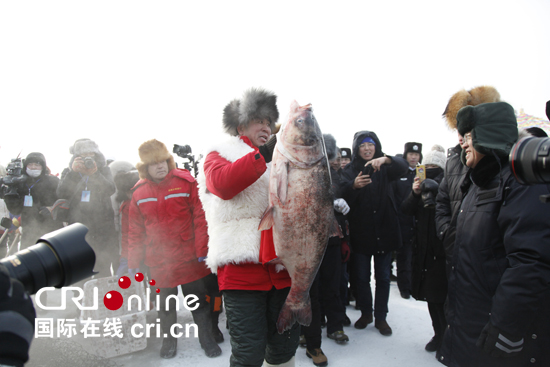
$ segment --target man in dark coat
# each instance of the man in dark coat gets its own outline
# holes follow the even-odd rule
[[[401,246],[396,252],[397,278],[397,284],[402,298],[409,299],[411,292],[411,272],[412,244],[414,232],[414,216],[398,211],[399,222],[402,238],[402,242]],[[403,176],[398,180],[392,182],[392,187],[396,201],[396,206],[399,208],[401,204],[410,194],[416,173],[416,165],[422,162],[422,144],[415,142],[406,142],[404,149],[403,158],[407,161],[409,168]]]
[[[114,221],[114,214],[110,197],[115,191],[115,185],[110,170],[106,165],[104,155],[100,152],[96,143],[89,139],[81,139],[76,141],[70,151],[73,156],[70,161],[69,167],[63,171],[57,190],[58,197],[68,200],[69,211],[68,224],[79,222],[87,226],[89,230],[86,236],[87,241],[96,253],[96,260],[95,271],[99,272],[98,277],[111,276],[111,262],[115,270],[118,266],[118,244]]]
[[[453,250],[452,269],[450,273],[448,303],[452,313],[438,356],[439,361],[448,366],[488,367],[529,366],[550,366],[550,286],[550,230],[548,226],[550,215],[550,206],[540,202],[539,196],[550,192],[548,185],[521,186],[513,177],[508,160],[508,154],[518,135],[517,124],[513,108],[505,102],[496,102],[464,107],[457,115],[458,131],[464,138],[460,160],[470,168],[461,188],[465,194],[457,219],[455,244]]]
[[[355,324],[355,328],[362,329],[373,321],[373,301],[370,283],[371,273],[371,260],[374,255],[376,290],[374,306],[375,327],[385,336],[391,335],[392,331],[386,320],[389,296],[391,252],[399,247],[402,241],[399,226],[396,207],[390,182],[398,179],[406,172],[408,165],[404,158],[386,156],[382,151],[381,144],[376,134],[370,131],[360,131],[355,134],[353,145],[352,161],[344,170],[342,176],[342,189],[343,197],[351,208],[349,215],[350,237],[353,253],[352,265],[353,269],[352,273],[355,278],[357,303],[363,315]],[[371,174],[366,173],[368,169],[372,169]]]
[[[25,176],[25,182],[20,184],[17,189],[17,195],[6,195],[4,199],[9,212],[15,215],[21,215],[22,236],[21,243],[21,249],[34,245],[39,238],[45,234],[58,229],[62,227],[62,224],[53,220],[51,214],[50,207],[54,204],[57,199],[56,191],[59,180],[57,177],[51,175],[49,169],[46,164],[46,159],[42,153],[34,152],[28,154],[23,163],[23,176]]]

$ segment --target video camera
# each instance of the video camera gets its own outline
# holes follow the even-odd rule
[[[180,157],[189,160],[189,162],[184,162],[184,168],[190,171],[193,170],[195,179],[198,174],[198,164],[203,155],[199,155],[198,160],[195,160],[195,156],[191,154],[192,150],[189,145],[185,145],[181,146],[174,143],[173,152]]]
[[[0,184],[1,188],[0,195],[1,197],[12,196],[18,196],[17,190],[18,186],[26,182],[27,177],[23,175],[23,164],[21,158],[16,158],[11,160],[6,169],[7,175],[0,179]]]
[[[36,244],[13,255],[0,260],[0,264],[4,265],[8,270],[10,277],[15,278],[22,283],[29,294],[33,294],[43,287],[52,286],[59,288],[70,285],[92,276],[96,258],[95,252],[85,240],[88,229],[85,225],[77,223],[68,226],[42,236]]]

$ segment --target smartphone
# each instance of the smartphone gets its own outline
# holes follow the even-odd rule
[[[416,168],[416,176],[419,177],[421,182],[426,179],[426,176],[425,165],[417,165]]]
[[[363,177],[365,175],[367,175],[371,176],[374,172],[374,167],[373,169],[372,165],[368,165],[364,167],[362,173]]]

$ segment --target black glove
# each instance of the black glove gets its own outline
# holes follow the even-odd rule
[[[275,146],[277,141],[276,135],[273,135],[263,146],[259,147],[260,154],[263,156],[266,162],[267,163],[271,162],[274,149]]]
[[[10,228],[12,224],[12,220],[11,219],[7,217],[3,217],[0,221],[0,226],[4,227],[4,228],[8,229]]]
[[[494,357],[510,357],[515,356],[523,349],[524,339],[505,334],[496,327],[489,321],[482,331],[475,345]]]
[[[424,203],[424,208],[435,208],[436,202],[436,197],[438,192],[439,184],[432,179],[425,179],[420,186],[421,192],[421,196]]]
[[[0,330],[0,364],[15,366],[21,366],[29,360],[28,352],[34,333],[34,321],[36,316],[32,300],[26,292],[22,283],[14,278],[10,278],[9,274],[6,268],[0,264],[0,324],[2,327]]]
[[[42,217],[51,219],[52,218],[51,211],[46,207],[42,207],[39,209],[39,213]]]

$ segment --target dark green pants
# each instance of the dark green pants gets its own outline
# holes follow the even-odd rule
[[[293,327],[282,334],[277,333],[276,324],[281,308],[285,301],[290,288],[278,290],[274,288],[269,291],[225,290],[223,292],[225,307],[231,341],[232,353],[230,360],[230,367],[245,366],[262,366],[264,359],[271,364],[281,364],[290,360],[295,354],[298,345],[300,329],[296,322]]]

